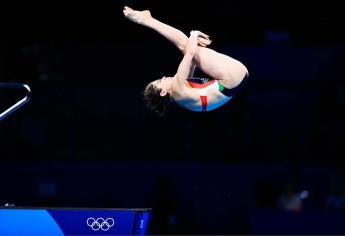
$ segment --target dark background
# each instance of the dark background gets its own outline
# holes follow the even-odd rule
[[[54,1],[9,2],[4,8],[0,60],[1,83],[17,82],[28,84],[32,90],[32,99],[27,105],[0,122],[0,204],[11,202],[21,206],[96,207],[152,207],[153,215],[150,234],[307,234],[345,234],[345,183],[344,169],[345,143],[344,139],[345,75],[345,31],[343,25],[344,17],[340,3],[329,1],[323,3],[284,1],[233,1],[217,0],[204,3],[196,1],[113,1],[70,2]],[[197,29],[209,34],[214,41],[210,47],[242,61],[248,68],[250,75],[248,82],[237,97],[221,108],[207,113],[193,113],[173,105],[164,119],[155,117],[143,107],[141,92],[147,83],[164,75],[173,75],[182,57],[178,50],[156,32],[128,21],[121,13],[125,4],[137,9],[150,9],[154,17],[179,29],[188,34],[190,30]],[[303,200],[303,210],[293,213],[283,209],[276,203],[290,182],[295,192],[308,191],[309,197]],[[21,91],[0,88],[1,112],[22,97]]]

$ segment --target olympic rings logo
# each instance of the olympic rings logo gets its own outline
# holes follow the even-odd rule
[[[114,227],[115,222],[113,218],[105,218],[107,219],[101,218],[102,217],[96,219],[92,217],[90,217],[86,220],[86,224],[93,230],[96,231],[100,230],[104,231],[108,231],[113,225]]]

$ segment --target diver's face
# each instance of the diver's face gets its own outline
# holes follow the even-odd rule
[[[171,84],[171,77],[163,77],[160,79],[156,80],[152,82],[153,85],[159,89],[161,89],[162,90],[161,95],[164,96],[170,88]]]

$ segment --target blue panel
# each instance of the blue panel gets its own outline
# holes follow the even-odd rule
[[[136,219],[135,232],[133,232],[134,234],[139,235],[145,235],[146,233],[147,228],[148,224],[149,216],[149,212],[140,212],[142,213],[137,213]]]
[[[49,212],[60,226],[64,233],[70,235],[74,234],[103,235],[118,234],[127,235],[132,234],[132,230],[134,219],[134,211],[128,210],[75,210],[71,209],[67,210],[57,209],[50,209]]]
[[[52,236],[69,235],[128,235],[145,234],[150,212],[149,210],[121,209],[60,209],[56,208],[50,209],[22,209],[14,208],[12,209],[0,209],[0,236],[9,235],[20,235],[24,236],[29,235],[48,235]]]
[[[0,209],[0,236],[11,235],[18,235],[25,236],[30,235],[35,236],[44,235],[57,236],[64,235],[59,227],[54,220],[46,210],[12,210]]]

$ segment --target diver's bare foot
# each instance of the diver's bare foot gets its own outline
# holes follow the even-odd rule
[[[146,21],[152,18],[151,14],[149,10],[145,10],[141,11],[134,10],[127,6],[125,6],[123,10],[125,17],[134,22],[140,24],[145,24]]]

